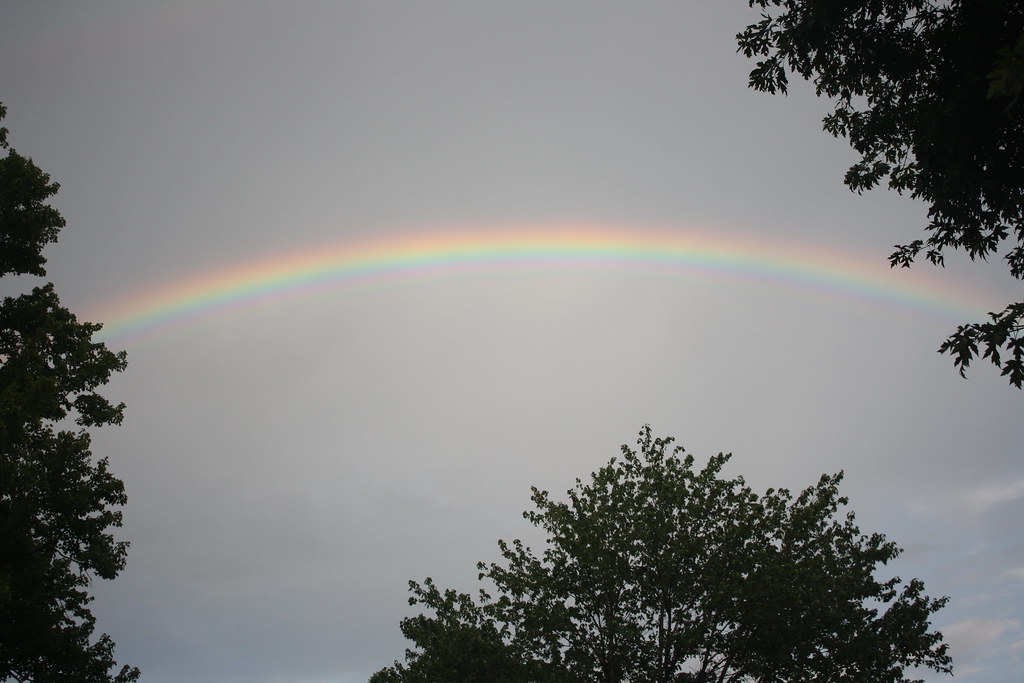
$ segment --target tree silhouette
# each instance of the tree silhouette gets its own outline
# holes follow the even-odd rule
[[[127,543],[115,540],[109,529],[122,525],[120,507],[126,502],[123,484],[109,472],[106,459],[93,460],[87,428],[120,423],[124,405],[113,405],[96,391],[126,365],[124,352],[115,354],[91,339],[102,326],[78,321],[60,302],[52,284],[46,284],[18,297],[5,297],[0,304],[0,648],[0,680],[49,682],[122,683],[138,680],[139,670],[125,666],[112,675],[114,642],[105,634],[92,641],[95,620],[87,605],[92,599],[86,590],[94,576],[112,580],[124,566]],[[0,275],[45,275],[43,247],[55,240],[65,221],[47,202],[59,187],[29,159],[8,148],[7,130],[0,127],[0,146],[9,152],[0,162]],[[0,104],[0,120],[7,112]]]
[[[878,579],[875,571],[897,556],[901,550],[881,534],[862,535],[851,513],[839,513],[848,501],[837,492],[843,474],[822,476],[818,483],[797,494],[771,488],[759,497],[741,479],[721,475],[730,456],[718,454],[697,470],[694,457],[643,428],[636,451],[624,445],[621,454],[568,492],[566,501],[555,500],[545,491],[533,489],[534,508],[523,515],[546,533],[546,545],[539,555],[518,540],[499,543],[502,562],[479,565],[481,579],[492,585],[495,597],[482,590],[478,598],[413,582],[411,604],[420,604],[434,613],[404,619],[401,632],[414,643],[405,660],[374,674],[373,682],[480,681],[720,682],[855,681],[904,682],[918,666],[948,673],[952,665],[940,633],[929,630],[929,617],[947,601],[927,598],[920,580]]]
[[[885,181],[888,187],[928,203],[927,238],[896,246],[889,259],[892,266],[909,267],[919,255],[941,267],[947,250],[963,250],[974,260],[1001,254],[1013,278],[1024,279],[1024,124],[1020,99],[1024,78],[1024,5],[1016,0],[911,0],[747,0],[763,10],[762,18],[737,35],[740,52],[759,60],[750,74],[749,87],[769,93],[787,92],[789,71],[814,83],[817,94],[833,100],[835,110],[824,118],[824,130],[846,139],[862,158],[847,171],[844,182],[858,194]],[[989,321],[962,324],[938,349],[951,355],[962,376],[975,357],[988,358],[1017,389],[1024,385],[1024,302],[1015,302],[989,315]]]

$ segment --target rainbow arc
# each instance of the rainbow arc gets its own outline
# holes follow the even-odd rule
[[[301,296],[303,292],[343,286],[371,279],[425,277],[438,273],[538,266],[568,268],[584,265],[666,269],[756,281],[778,281],[798,288],[845,294],[918,310],[957,321],[982,317],[986,308],[979,295],[970,296],[909,271],[890,271],[886,263],[862,256],[794,245],[760,243],[715,235],[712,231],[654,230],[588,225],[546,225],[496,230],[430,231],[388,239],[356,241],[352,240],[274,256],[182,278],[98,308],[87,319],[104,322],[101,339],[110,340],[152,335],[200,317],[273,298]]]

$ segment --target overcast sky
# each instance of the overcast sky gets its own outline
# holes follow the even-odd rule
[[[907,551],[890,572],[923,579],[931,595],[952,598],[935,622],[952,645],[958,680],[981,683],[1017,682],[1024,653],[1023,396],[982,363],[964,381],[935,349],[965,316],[950,301],[971,301],[980,315],[1020,296],[1001,266],[952,258],[946,270],[888,271],[891,246],[920,237],[925,208],[883,191],[856,197],[841,184],[853,153],[819,129],[826,107],[800,82],[786,98],[747,90],[748,61],[735,52],[734,35],[758,16],[743,0],[479,2],[5,1],[0,26],[0,93],[13,146],[63,185],[55,204],[69,225],[47,251],[49,275],[68,307],[90,321],[127,297],[305,254],[458,235],[534,234],[572,225],[577,234],[611,234],[651,245],[689,237],[786,268],[653,266],[647,261],[499,263],[400,272],[240,303],[109,342],[128,351],[130,367],[106,392],[128,404],[124,426],[96,432],[93,448],[127,484],[124,537],[133,545],[122,577],[96,586],[98,625],[116,641],[118,660],[141,667],[145,683],[356,682],[402,656],[407,580],[432,576],[440,585],[473,590],[476,560],[495,560],[497,538],[538,538],[522,517],[531,485],[561,493],[634,441],[645,422],[703,459],[722,450],[753,486],[801,488],[838,469],[864,532],[883,531]],[[817,264],[850,268],[850,287],[796,274]],[[925,291],[924,304],[902,294]]]

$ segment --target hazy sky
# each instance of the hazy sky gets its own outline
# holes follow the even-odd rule
[[[930,594],[952,597],[935,621],[952,645],[958,680],[981,683],[1017,682],[1024,653],[1023,395],[982,364],[964,381],[935,349],[955,325],[1020,296],[1002,267],[952,259],[947,270],[888,271],[890,246],[920,236],[924,207],[885,192],[854,196],[840,182],[854,155],[819,129],[826,107],[800,82],[785,99],[747,90],[748,61],[735,52],[734,34],[758,16],[741,0],[480,2],[7,2],[0,25],[0,93],[13,146],[63,185],[55,204],[69,224],[48,255],[49,278],[79,317],[120,316],[118,302],[291,258],[295,254],[341,254],[386,243],[385,255],[415,245],[571,230],[580,245],[608,234],[652,247],[691,238],[747,260],[657,266],[638,258],[504,263],[487,258],[457,269],[449,262],[249,300],[109,340],[129,352],[129,368],[106,393],[128,404],[125,425],[95,433],[94,448],[125,481],[129,496],[122,536],[133,543],[122,577],[96,586],[98,625],[118,643],[118,660],[141,667],[145,683],[355,682],[402,656],[407,580],[432,576],[440,585],[474,590],[476,561],[495,559],[497,538],[538,538],[522,518],[532,485],[560,493],[633,442],[644,422],[703,459],[722,450],[755,488],[808,486],[823,472],[846,470],[845,490],[865,532],[882,531],[907,550],[890,572],[924,579]]]

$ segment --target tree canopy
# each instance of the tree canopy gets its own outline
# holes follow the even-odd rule
[[[410,582],[411,602],[431,612],[402,620],[401,631],[413,644],[402,661],[375,673],[370,683],[484,682],[727,682],[845,681],[902,682],[919,667],[949,673],[952,663],[940,633],[930,630],[930,618],[947,600],[927,597],[921,580],[879,579],[875,573],[901,551],[881,534],[862,535],[838,490],[843,474],[828,475],[796,495],[778,488],[757,496],[740,477],[723,476],[729,455],[718,454],[698,470],[694,457],[644,427],[634,449],[623,445],[620,455],[569,491],[564,502],[535,487],[526,519],[546,533],[545,547],[539,555],[519,540],[499,543],[501,562],[477,565],[488,588],[477,596],[437,588],[433,581]]]
[[[105,633],[93,641],[95,620],[88,606],[92,599],[87,590],[93,576],[112,580],[124,566],[127,543],[115,540],[110,529],[122,525],[121,507],[126,501],[123,484],[109,472],[106,459],[93,460],[87,428],[120,423],[124,404],[113,404],[96,391],[126,365],[125,352],[115,353],[91,339],[101,326],[80,321],[61,305],[53,285],[48,283],[18,297],[5,297],[0,304],[0,680],[48,682],[121,683],[138,680],[139,670],[124,666],[114,675],[113,641]],[[9,151],[0,161],[0,275],[46,275],[42,248],[54,241],[65,220],[45,202],[59,189],[31,160],[8,148],[7,130],[0,127],[0,146]],[[0,120],[7,112],[0,104]]]
[[[761,19],[737,35],[740,52],[757,60],[748,84],[761,92],[787,92],[790,72],[813,82],[818,95],[832,99],[835,110],[824,118],[824,130],[847,139],[861,158],[846,172],[845,183],[859,193],[885,182],[890,188],[928,203],[927,237],[895,246],[890,265],[909,267],[921,253],[934,265],[943,265],[947,250],[964,250],[973,261],[1001,254],[1013,278],[1024,279],[1024,125],[1020,98],[1024,80],[1024,2],[1007,0],[747,0],[763,10]],[[988,358],[1017,389],[1024,385],[1024,302],[1013,302],[984,322],[962,324],[941,346],[939,352],[951,354],[962,376],[975,357]]]

